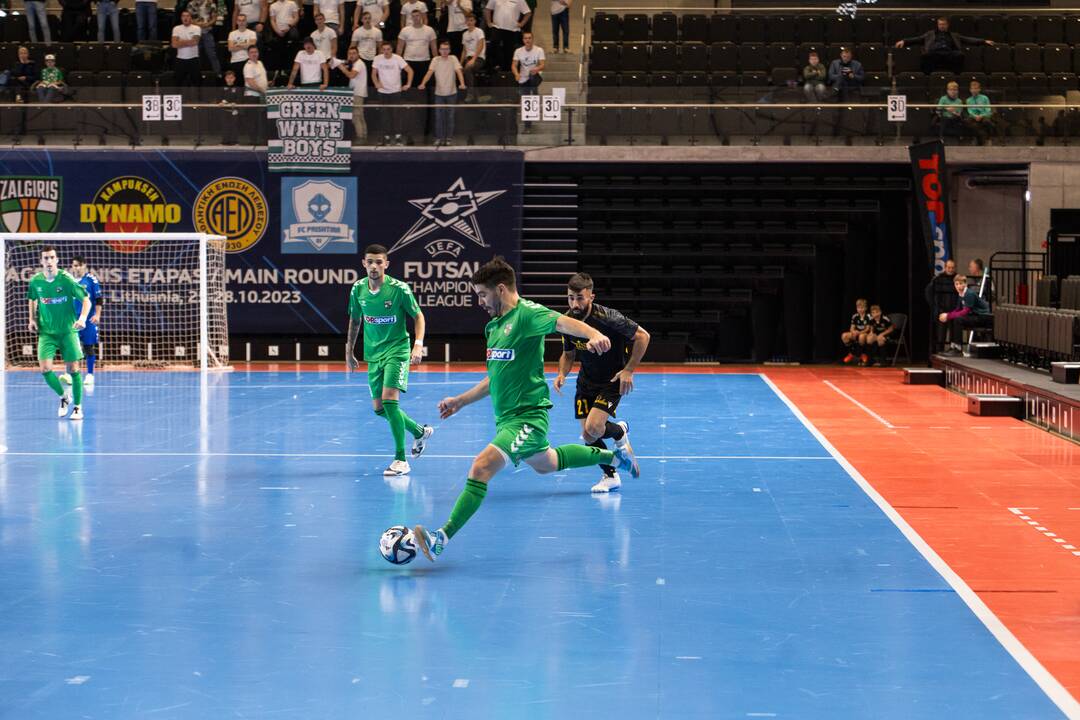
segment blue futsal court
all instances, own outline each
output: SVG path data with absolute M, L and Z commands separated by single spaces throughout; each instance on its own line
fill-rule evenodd
M 756 375 L 638 374 L 636 392 L 622 403 L 644 474 L 610 497 L 589 496 L 599 470 L 575 470 L 542 478 L 526 468 L 497 476 L 481 509 L 434 566 L 421 558 L 403 569 L 389 565 L 377 554 L 378 535 L 390 524 L 442 523 L 462 486 L 472 457 L 494 435 L 490 403 L 484 400 L 442 423 L 408 482 L 380 475 L 393 453 L 386 423 L 371 413 L 364 374 L 239 372 L 212 377 L 203 395 L 197 374 L 125 373 L 101 372 L 83 424 L 55 419 L 55 401 L 37 373 L 7 373 L 0 432 L 0 718 L 417 718 L 1055 718 L 1062 714 L 952 588 L 763 379 Z M 436 402 L 480 380 L 478 372 L 415 373 L 402 407 L 419 422 L 437 422 Z M 553 397 L 552 442 L 576 441 L 571 394 Z

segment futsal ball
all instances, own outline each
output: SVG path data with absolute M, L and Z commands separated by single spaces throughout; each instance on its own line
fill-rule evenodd
M 379 549 L 382 556 L 389 562 L 396 565 L 408 564 L 416 557 L 417 551 L 412 532 L 404 526 L 399 525 L 388 528 L 382 535 L 379 544 Z

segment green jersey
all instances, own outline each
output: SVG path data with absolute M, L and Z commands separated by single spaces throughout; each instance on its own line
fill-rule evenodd
M 972 95 L 966 100 L 967 113 L 973 117 L 989 117 L 992 113 L 990 106 L 990 102 L 988 97 L 982 94 Z
M 408 284 L 385 275 L 384 280 L 378 292 L 372 294 L 368 285 L 368 277 L 355 282 L 351 290 L 348 305 L 349 316 L 355 321 L 363 321 L 364 360 L 369 363 L 378 362 L 398 356 L 409 357 L 411 350 L 409 335 L 406 325 L 406 316 L 415 317 L 421 311 Z
M 37 301 L 37 319 L 40 335 L 61 336 L 76 332 L 73 325 L 79 314 L 73 304 L 73 300 L 87 298 L 87 293 L 83 286 L 66 271 L 60 270 L 52 281 L 47 280 L 44 273 L 38 273 L 30 281 L 27 295 L 28 299 Z
M 942 95 L 938 102 L 938 111 L 941 117 L 946 118 L 959 118 L 965 103 L 959 97 L 955 98 L 951 98 L 947 95 Z
M 490 393 L 497 424 L 501 424 L 521 413 L 553 407 L 544 373 L 544 336 L 555 331 L 559 313 L 531 301 L 521 299 L 515 307 L 503 316 L 492 319 L 485 328 L 487 370 L 490 381 Z

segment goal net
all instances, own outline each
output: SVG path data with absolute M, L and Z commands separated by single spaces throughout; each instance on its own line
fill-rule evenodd
M 134 233 L 118 235 L 91 233 L 39 233 L 31 234 L 0 234 L 0 262 L 4 269 L 4 291 L 0 295 L 0 367 L 37 365 L 37 336 L 29 330 L 28 283 L 41 268 L 41 249 L 48 244 L 56 248 L 60 269 L 71 273 L 72 257 L 82 257 L 100 285 L 103 302 L 99 325 L 98 362 L 108 367 L 213 369 L 228 366 L 228 334 L 225 292 L 225 237 L 196 234 L 164 233 Z

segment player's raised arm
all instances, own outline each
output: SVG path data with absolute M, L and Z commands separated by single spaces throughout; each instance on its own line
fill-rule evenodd
M 558 317 L 556 323 L 556 330 L 561 333 L 587 339 L 586 349 L 596 354 L 601 354 L 609 349 L 611 345 L 609 338 L 583 322 L 570 317 L 564 314 Z
M 490 377 L 485 377 L 482 381 L 463 393 L 457 396 L 444 398 L 439 404 L 440 416 L 442 419 L 446 419 L 457 412 L 464 407 L 490 395 Z

